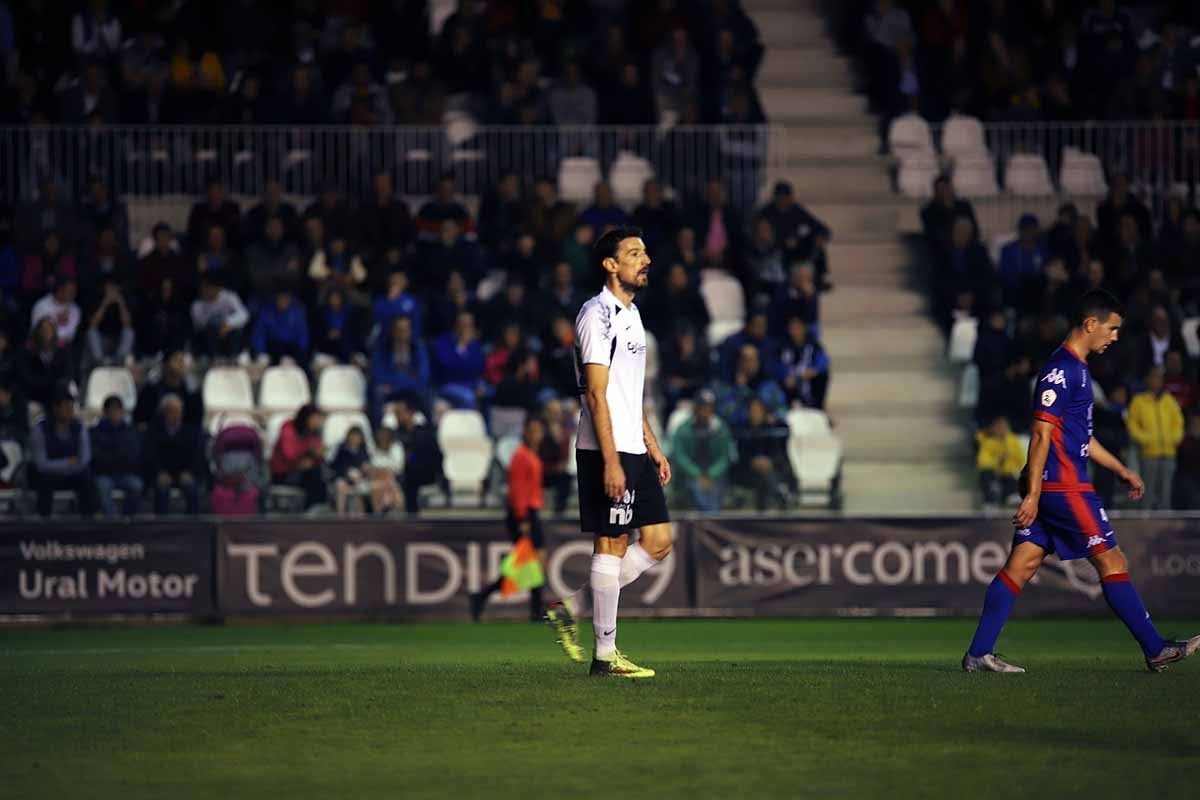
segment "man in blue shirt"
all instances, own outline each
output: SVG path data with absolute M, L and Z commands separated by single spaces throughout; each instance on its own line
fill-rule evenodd
M 299 363 L 306 363 L 309 346 L 309 335 L 307 322 L 304 311 L 295 303 L 291 288 L 281 287 L 276 290 L 274 304 L 263 307 L 259 312 L 254 327 L 252 342 L 256 354 L 267 354 L 273 364 L 278 363 L 282 357 L 287 356 Z
M 1004 306 L 1009 307 L 1019 307 L 1021 303 L 1021 293 L 1026 284 L 1040 276 L 1046 255 L 1041 239 L 1041 231 L 1039 221 L 1035 215 L 1027 213 L 1020 217 L 1018 225 L 1018 239 L 1004 246 L 1001 251 L 999 273 L 1004 299 Z

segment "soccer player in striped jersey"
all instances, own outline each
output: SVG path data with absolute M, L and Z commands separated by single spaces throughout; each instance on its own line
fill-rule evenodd
M 1046 555 L 1055 552 L 1062 561 L 1087 558 L 1098 572 L 1106 601 L 1141 646 L 1149 670 L 1158 672 L 1200 650 L 1200 635 L 1185 641 L 1167 641 L 1159 634 L 1130 579 L 1127 561 L 1119 547 L 1100 500 L 1088 478 L 1088 461 L 1113 472 L 1128 486 L 1131 499 L 1139 500 L 1145 491 L 1142 480 L 1094 438 L 1092 384 L 1086 358 L 1093 353 L 1102 353 L 1118 339 L 1123 313 L 1120 303 L 1109 293 L 1095 289 L 1082 296 L 1074 326 L 1063 345 L 1053 353 L 1040 374 L 1036 390 L 1023 500 L 1013 520 L 1016 528 L 1011 555 L 986 592 L 983 613 L 961 668 L 969 672 L 1025 672 L 1021 668 L 1005 662 L 993 653 L 995 643 L 1019 593 L 1037 571 Z

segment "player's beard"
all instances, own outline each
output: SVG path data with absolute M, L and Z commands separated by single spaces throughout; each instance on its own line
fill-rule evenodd
M 647 286 L 648 282 L 648 272 L 645 273 L 639 272 L 633 281 L 620 280 L 620 284 L 623 291 L 627 293 L 632 297 Z

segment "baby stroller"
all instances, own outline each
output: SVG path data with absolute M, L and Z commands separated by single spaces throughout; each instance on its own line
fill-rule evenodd
M 264 442 L 258 430 L 251 425 L 243 422 L 235 422 L 222 429 L 215 439 L 212 450 L 214 477 L 211 499 L 212 513 L 228 517 L 258 514 L 262 487 L 265 483 Z

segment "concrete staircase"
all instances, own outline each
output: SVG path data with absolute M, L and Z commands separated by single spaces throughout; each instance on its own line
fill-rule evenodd
M 758 78 L 758 90 L 771 125 L 782 129 L 774 146 L 780 147 L 767 183 L 786 179 L 794 185 L 798 199 L 834 229 L 834 240 L 829 253 L 834 290 L 822 299 L 822 333 L 833 363 L 828 411 L 845 446 L 844 487 L 847 512 L 864 513 L 965 511 L 974 508 L 970 447 L 954 405 L 957 375 L 946 363 L 942 336 L 930 319 L 903 234 L 919 229 L 917 204 L 892 192 L 888 158 L 879 155 L 878 121 L 868 114 L 865 98 L 853 92 L 854 80 L 849 61 L 834 50 L 815 0 L 745 0 L 744 6 L 754 20 L 767 50 Z

